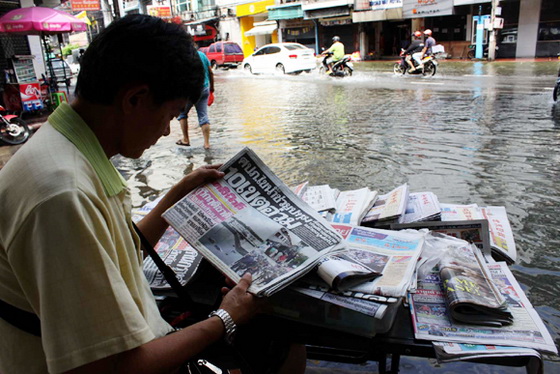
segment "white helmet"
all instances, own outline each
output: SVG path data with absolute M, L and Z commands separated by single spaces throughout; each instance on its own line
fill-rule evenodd
M 430 29 L 426 29 L 424 32 L 425 35 L 430 36 L 432 35 L 432 31 Z

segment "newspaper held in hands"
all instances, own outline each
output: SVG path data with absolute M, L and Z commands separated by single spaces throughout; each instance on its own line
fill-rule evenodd
M 321 216 L 298 197 L 264 164 L 252 150 L 246 147 L 220 168 L 225 174 L 222 179 L 195 189 L 163 214 L 164 219 L 185 239 L 221 272 L 236 282 L 247 272 L 252 274 L 254 280 L 248 292 L 261 296 L 268 296 L 291 283 L 313 269 L 321 257 L 342 247 L 342 238 Z
M 472 244 L 450 248 L 443 254 L 439 262 L 440 276 L 451 316 L 458 322 L 489 326 L 500 326 L 513 324 L 513 317 L 507 306 L 505 299 L 494 285 L 479 249 Z

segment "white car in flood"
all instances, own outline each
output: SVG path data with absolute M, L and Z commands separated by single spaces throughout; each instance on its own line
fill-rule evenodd
M 244 69 L 252 74 L 269 73 L 298 74 L 304 71 L 309 72 L 317 66 L 317 62 L 313 50 L 298 43 L 274 43 L 263 46 L 257 50 L 251 55 L 245 58 L 242 63 Z

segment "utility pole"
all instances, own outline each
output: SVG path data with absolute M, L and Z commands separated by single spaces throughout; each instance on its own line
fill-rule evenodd
M 495 24 L 496 14 L 497 8 L 499 4 L 499 0 L 492 0 L 492 6 L 491 10 L 489 34 L 488 55 L 488 61 L 494 61 L 496 52 L 496 33 Z
M 118 20 L 120 17 L 120 13 L 119 0 L 113 0 L 113 4 L 114 20 Z

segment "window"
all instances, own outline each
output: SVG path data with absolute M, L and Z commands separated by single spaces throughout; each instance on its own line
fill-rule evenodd
M 228 43 L 223 45 L 225 46 L 224 47 L 225 53 L 232 54 L 238 54 L 242 53 L 242 51 L 240 47 L 236 44 Z
M 295 44 L 288 44 L 284 45 L 286 49 L 290 50 L 305 49 L 305 47 L 301 45 Z
M 209 48 L 209 53 L 215 53 L 216 51 L 216 47 L 215 45 L 211 45 Z
M 272 54 L 279 53 L 281 50 L 281 48 L 276 46 L 272 46 L 268 48 L 267 54 Z
M 221 53 L 222 51 L 222 44 L 220 43 L 221 44 L 217 44 L 216 47 L 216 52 Z
M 190 9 L 190 1 L 188 0 L 176 0 L 175 5 L 178 14 L 179 13 L 191 10 Z
M 269 51 L 270 47 L 264 47 L 266 48 L 262 48 L 255 53 L 254 55 L 257 56 L 261 56 L 267 54 L 268 54 L 268 49 Z

